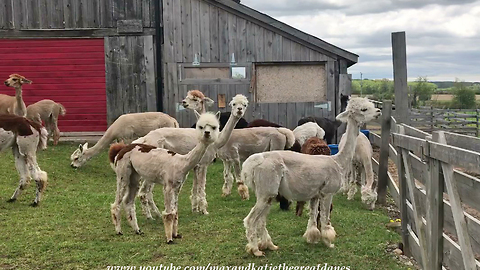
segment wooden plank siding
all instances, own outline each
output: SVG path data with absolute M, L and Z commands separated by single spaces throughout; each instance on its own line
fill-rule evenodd
M 194 114 L 189 111 L 179 110 L 176 105 L 186 95 L 186 91 L 192 89 L 204 89 L 206 95 L 216 101 L 219 95 L 224 95 L 227 104 L 236 93 L 245 94 L 251 102 L 246 117 L 247 121 L 257 118 L 264 118 L 270 121 L 292 128 L 296 127 L 297 122 L 302 116 L 313 115 L 333 118 L 335 114 L 336 99 L 334 73 L 334 64 L 336 60 L 320 52 L 305 46 L 281 34 L 266 28 L 260 24 L 234 13 L 220 5 L 214 4 L 210 1 L 198 0 L 176 0 L 172 7 L 173 0 L 163 0 L 164 6 L 163 16 L 165 23 L 164 40 L 164 60 L 167 67 L 165 74 L 165 87 L 169 93 L 164 93 L 164 106 L 166 113 L 176 117 L 182 127 L 189 127 L 195 120 Z M 178 66 L 191 64 L 196 53 L 201 64 L 206 63 L 227 63 L 231 62 L 232 52 L 239 66 L 249 66 L 253 63 L 276 62 L 280 63 L 289 62 L 300 64 L 304 62 L 322 62 L 327 63 L 328 100 L 331 101 L 331 111 L 316 107 L 314 102 L 298 103 L 277 103 L 255 104 L 250 88 L 250 80 L 232 86 L 228 82 L 202 85 L 196 81 L 191 84 L 178 83 L 176 78 L 180 79 Z M 229 111 L 228 105 L 224 108 L 219 108 L 217 102 L 210 110 Z M 175 22 L 175 18 L 181 18 L 181 31 Z

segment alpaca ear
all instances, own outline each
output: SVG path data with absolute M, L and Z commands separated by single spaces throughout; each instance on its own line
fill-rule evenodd
M 345 111 L 341 113 L 336 116 L 336 119 L 342 122 L 347 122 L 348 116 L 348 111 Z
M 213 105 L 214 103 L 215 102 L 211 99 L 207 97 L 206 96 L 204 100 L 206 107 L 209 107 Z
M 25 78 L 22 78 L 21 81 L 21 83 L 26 84 L 31 84 L 32 82 L 32 81 Z
M 194 111 L 197 121 L 200 117 L 200 113 L 198 113 L 195 109 Z
M 87 142 L 83 145 L 82 150 L 82 152 L 86 151 L 88 148 L 88 142 Z
M 218 121 L 220 121 L 220 117 L 221 113 L 219 110 L 215 115 Z

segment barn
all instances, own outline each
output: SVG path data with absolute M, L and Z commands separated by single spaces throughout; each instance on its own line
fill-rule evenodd
M 311 115 L 333 118 L 340 111 L 340 93 L 348 93 L 351 83 L 346 69 L 356 63 L 358 56 L 299 30 L 233 0 L 60 0 L 46 1 L 4 0 L 0 12 L 0 78 L 5 78 L 12 73 L 19 73 L 32 80 L 33 84 L 24 87 L 23 95 L 26 105 L 47 98 L 63 103 L 68 114 L 58 122 L 61 131 L 102 131 L 120 115 L 125 113 L 149 111 L 163 111 L 177 118 L 182 127 L 190 126 L 194 121 L 194 115 L 178 105 L 189 90 L 199 89 L 216 102 L 212 110 L 228 111 L 228 102 L 237 93 L 245 94 L 251 102 L 246 119 L 262 118 L 293 128 L 300 117 Z M 0 92 L 13 95 L 13 90 L 1 85 Z

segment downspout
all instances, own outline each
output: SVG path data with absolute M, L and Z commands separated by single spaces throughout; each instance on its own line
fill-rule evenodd
M 163 37 L 163 28 L 162 24 L 163 20 L 163 0 L 153 0 L 154 4 L 155 20 L 155 40 L 156 54 L 155 55 L 156 71 L 157 99 L 157 111 L 162 112 L 164 111 L 163 100 L 164 89 L 163 80 L 163 64 L 162 57 L 163 55 L 162 46 L 164 42 Z

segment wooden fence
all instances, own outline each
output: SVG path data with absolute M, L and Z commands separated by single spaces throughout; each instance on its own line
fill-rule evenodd
M 458 133 L 472 135 L 479 137 L 479 127 L 480 109 L 475 109 L 468 110 L 460 109 L 440 109 L 428 107 L 423 107 L 418 109 L 410 109 L 411 122 L 412 126 L 427 132 L 431 132 L 437 130 L 441 130 Z
M 430 134 L 408 125 L 402 124 L 397 124 L 394 118 L 390 116 L 391 105 L 383 107 L 382 136 L 370 132 L 370 139 L 372 144 L 380 147 L 380 163 L 374 159 L 374 170 L 379 176 L 379 201 L 384 201 L 382 193 L 382 186 L 388 187 L 391 195 L 400 209 L 402 221 L 402 237 L 405 253 L 414 257 L 424 269 L 451 269 L 457 270 L 466 269 L 471 270 L 480 268 L 480 263 L 474 258 L 480 258 L 480 221 L 476 218 L 480 217 L 480 149 L 480 139 L 473 137 L 441 131 L 435 131 Z M 388 159 L 381 156 L 386 156 L 396 164 L 398 175 L 398 180 L 387 171 L 388 165 Z

